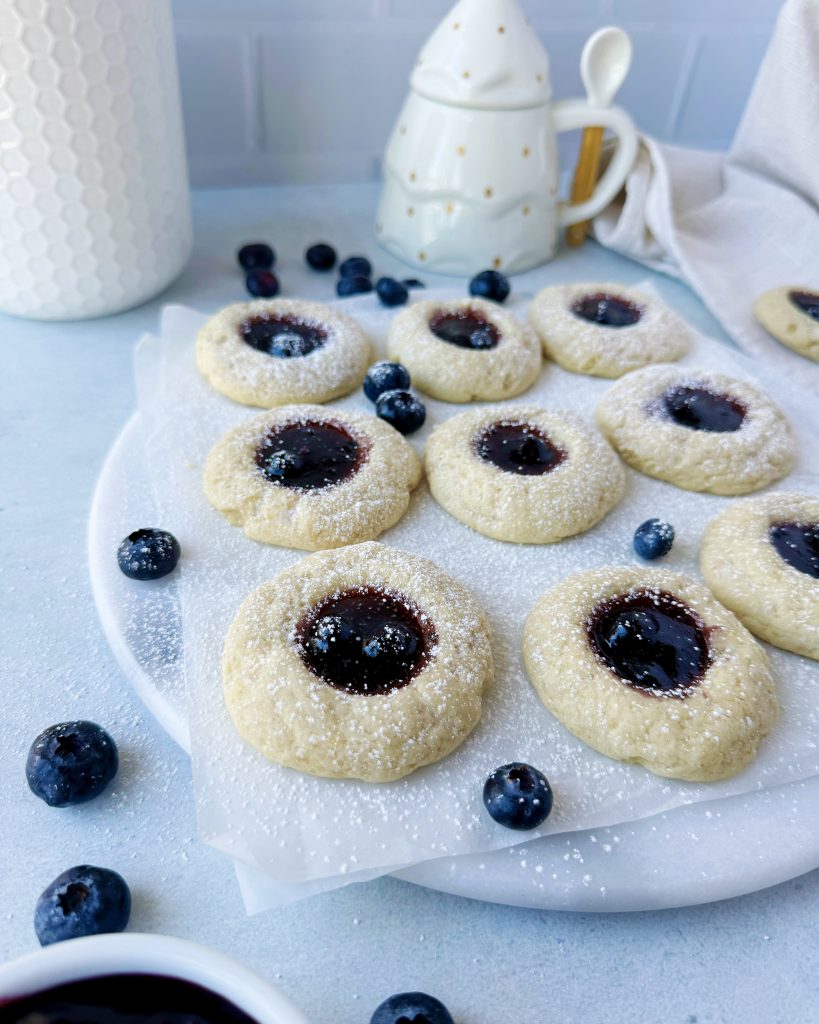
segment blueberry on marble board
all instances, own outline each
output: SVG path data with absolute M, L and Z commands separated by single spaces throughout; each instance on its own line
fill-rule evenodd
M 494 820 L 505 827 L 516 830 L 529 830 L 537 827 L 550 815 L 553 803 L 553 792 L 546 778 L 539 770 L 523 762 L 513 762 L 495 769 L 486 780 L 483 791 L 483 801 L 488 812 Z
M 144 528 L 133 532 L 123 539 L 117 550 L 118 563 L 122 572 L 130 578 L 138 580 L 156 580 L 172 572 L 178 563 L 181 552 L 179 543 L 169 531 L 153 528 Z
M 247 271 L 258 269 L 270 270 L 274 266 L 276 257 L 274 250 L 266 243 L 257 242 L 244 245 L 238 250 L 237 257 L 240 266 Z
M 379 361 L 370 367 L 364 379 L 363 387 L 366 397 L 375 402 L 383 392 L 391 390 L 405 390 L 409 388 L 411 381 L 409 372 L 402 364 L 388 361 Z
M 373 288 L 370 278 L 366 276 L 346 276 L 339 279 L 336 286 L 336 292 L 341 297 L 346 297 L 358 294 L 362 294 L 371 292 Z
M 510 282 L 506 276 L 495 270 L 485 270 L 472 278 L 469 284 L 469 291 L 471 295 L 491 300 L 503 304 L 510 292 Z
M 322 272 L 326 272 L 333 268 L 336 262 L 337 256 L 335 249 L 327 243 L 316 243 L 307 249 L 305 255 L 305 259 L 309 267 L 314 270 Z
M 118 748 L 106 729 L 90 721 L 79 720 L 60 723 L 49 727 L 37 736 L 29 751 L 26 764 L 26 778 L 31 791 L 51 807 L 63 807 L 86 802 L 100 795 L 116 775 L 119 764 Z
M 43 892 L 37 900 L 34 921 L 36 934 L 42 946 L 66 940 L 97 934 L 120 932 L 126 928 L 130 916 L 131 896 L 127 882 L 115 871 L 82 864 L 69 869 L 58 876 Z
M 425 283 L 415 278 L 406 278 L 408 279 L 403 279 L 402 283 L 409 289 L 422 289 L 426 287 Z
M 251 269 L 246 276 L 246 288 L 249 294 L 257 298 L 273 298 L 280 292 L 280 284 L 277 276 L 270 269 Z
M 675 531 L 672 524 L 653 518 L 642 523 L 635 532 L 633 540 L 633 546 L 636 553 L 642 558 L 648 560 L 654 560 L 664 556 L 671 550 L 675 537 Z
M 376 415 L 405 435 L 415 432 L 423 426 L 426 416 L 426 410 L 424 405 L 412 392 L 402 389 L 384 391 L 377 399 L 375 409 Z
M 377 1007 L 370 1020 L 370 1024 L 454 1024 L 453 1018 L 443 1003 L 434 997 L 422 992 L 406 992 L 391 996 Z
M 351 256 L 344 260 L 339 267 L 339 273 L 342 278 L 355 277 L 361 277 L 370 278 L 372 273 L 372 267 L 370 262 L 366 257 L 360 256 Z
M 392 307 L 405 304 L 408 301 L 409 293 L 407 286 L 393 278 L 383 277 L 378 280 L 375 289 L 377 294 L 382 304 L 386 306 Z

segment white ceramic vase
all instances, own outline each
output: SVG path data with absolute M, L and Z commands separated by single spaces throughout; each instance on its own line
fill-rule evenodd
M 581 99 L 550 102 L 549 58 L 515 0 L 459 0 L 423 47 L 410 80 L 411 88 L 385 152 L 383 189 L 376 221 L 376 235 L 383 246 L 408 263 L 442 273 L 469 274 L 491 267 L 514 273 L 541 264 L 555 255 L 560 228 L 595 215 L 615 197 L 633 163 L 637 147 L 636 129 L 622 109 L 593 107 Z M 557 198 L 559 174 L 556 133 L 596 125 L 613 130 L 620 144 L 590 200 L 570 207 Z
M 192 236 L 189 196 L 175 52 L 169 0 L 2 0 L 0 7 L 0 311 L 40 319 L 86 318 L 117 312 L 149 299 L 173 280 L 189 258 Z

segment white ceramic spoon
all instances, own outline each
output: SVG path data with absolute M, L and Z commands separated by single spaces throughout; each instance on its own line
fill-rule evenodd
M 599 30 L 589 37 L 584 47 L 581 58 L 581 77 L 586 90 L 587 100 L 592 106 L 610 107 L 630 68 L 632 57 L 632 45 L 629 36 L 621 29 L 610 26 Z M 584 130 L 572 186 L 571 203 L 578 203 L 587 199 L 592 193 L 598 176 L 599 160 L 604 130 L 600 127 L 591 127 Z M 568 227 L 566 233 L 567 244 L 572 247 L 580 246 L 588 234 L 589 222 L 585 221 Z

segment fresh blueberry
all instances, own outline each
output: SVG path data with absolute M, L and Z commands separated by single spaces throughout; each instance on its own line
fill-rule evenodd
M 366 637 L 366 641 L 362 647 L 363 653 L 369 658 L 375 659 L 385 655 L 395 659 L 411 659 L 416 651 L 418 642 L 417 638 L 409 628 L 399 623 L 386 623 Z
M 510 283 L 506 276 L 495 270 L 485 270 L 472 278 L 469 284 L 469 291 L 471 295 L 488 299 L 501 303 L 505 301 L 510 292 Z
M 276 275 L 270 269 L 253 269 L 248 272 L 246 278 L 246 286 L 248 293 L 257 298 L 273 298 L 280 292 L 280 284 Z
M 43 891 L 36 904 L 34 923 L 37 936 L 42 946 L 70 939 L 91 935 L 124 931 L 128 923 L 131 907 L 131 895 L 128 885 L 120 875 L 112 870 L 82 864 L 63 872 Z
M 344 297 L 371 292 L 373 288 L 370 278 L 365 276 L 346 276 L 340 278 L 337 283 L 336 288 L 337 293 L 340 297 Z
M 513 762 L 495 769 L 486 780 L 483 791 L 483 801 L 490 816 L 498 823 L 508 828 L 518 830 L 529 830 L 537 827 L 550 815 L 553 802 L 553 793 L 548 781 L 540 771 L 525 763 Z
M 393 278 L 383 277 L 377 281 L 375 289 L 380 300 L 383 305 L 392 307 L 405 304 L 408 301 L 409 293 L 407 286 Z
M 423 992 L 409 992 L 393 995 L 377 1007 L 370 1020 L 370 1024 L 454 1024 L 453 1018 L 445 1006 L 437 999 Z
M 412 278 L 403 279 L 402 283 L 409 289 L 422 289 L 426 287 L 424 283 L 418 279 Z
M 269 270 L 274 266 L 276 257 L 273 249 L 267 243 L 251 243 L 243 246 L 238 250 L 237 257 L 240 266 L 247 271 L 259 269 Z
M 333 247 L 325 243 L 318 243 L 311 246 L 306 250 L 305 257 L 307 264 L 314 270 L 323 272 L 332 269 L 336 262 L 337 256 L 336 252 Z
M 161 578 L 174 570 L 180 558 L 180 545 L 172 534 L 161 529 L 145 528 L 129 534 L 120 544 L 117 550 L 117 558 L 120 569 L 128 577 L 139 580 L 153 580 Z
M 117 746 L 106 730 L 91 721 L 72 721 L 51 726 L 34 739 L 26 763 L 26 777 L 31 791 L 51 807 L 62 807 L 86 802 L 101 794 L 117 773 L 119 761 Z
M 417 397 L 407 390 L 400 389 L 384 391 L 377 399 L 375 409 L 376 415 L 404 434 L 409 434 L 418 430 L 424 423 L 426 416 L 425 406 Z
M 411 384 L 409 372 L 402 364 L 386 361 L 380 361 L 370 367 L 364 380 L 363 388 L 366 396 L 374 403 L 383 392 L 391 390 L 407 390 Z
M 315 652 L 322 654 L 327 654 L 333 645 L 349 642 L 353 634 L 353 628 L 339 615 L 328 615 L 321 619 L 316 625 L 312 631 L 308 642 Z
M 343 261 L 339 267 L 339 273 L 342 278 L 353 277 L 371 277 L 372 271 L 372 267 L 370 262 L 366 257 L 360 256 L 351 256 Z
M 266 457 L 263 469 L 264 474 L 272 481 L 276 481 L 294 479 L 303 468 L 304 464 L 302 457 L 298 453 L 285 450 L 276 450 Z
M 653 518 L 642 523 L 635 532 L 633 540 L 633 546 L 636 553 L 642 558 L 648 560 L 654 560 L 664 556 L 671 550 L 675 537 L 674 527 L 669 523 Z

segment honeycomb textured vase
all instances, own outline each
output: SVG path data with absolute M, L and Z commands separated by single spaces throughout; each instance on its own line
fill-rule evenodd
M 183 268 L 191 248 L 191 221 L 174 41 L 168 0 L 1 0 L 0 5 L 0 311 L 40 319 L 86 318 L 117 312 L 148 299 L 167 285 Z

